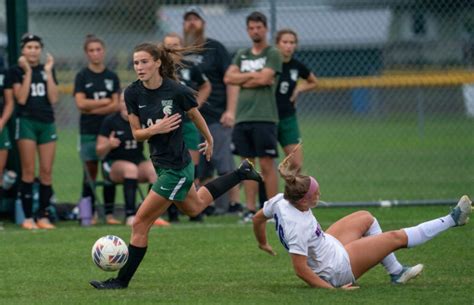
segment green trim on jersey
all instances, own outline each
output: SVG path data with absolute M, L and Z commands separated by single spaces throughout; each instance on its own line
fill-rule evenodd
M 158 176 L 157 181 L 153 185 L 152 190 L 156 193 L 170 200 L 175 201 L 184 201 L 191 187 L 193 187 L 194 175 L 194 166 L 193 162 L 189 162 L 184 168 L 179 170 L 171 169 L 167 169 L 156 167 L 155 166 L 155 170 Z
M 236 116 L 236 124 L 244 122 L 269 122 L 278 123 L 278 114 L 275 94 L 278 82 L 279 75 L 282 70 L 282 59 L 280 53 L 276 48 L 269 46 L 263 50 L 260 54 L 254 55 L 250 49 L 246 49 L 238 51 L 233 60 L 233 64 L 238 66 L 241 73 L 260 71 L 265 68 L 269 68 L 275 71 L 275 78 L 273 84 L 269 86 L 264 86 L 253 88 L 241 88 L 239 93 Z
M 53 142 L 57 140 L 56 127 L 54 123 L 48 123 L 23 117 L 19 117 L 16 121 L 16 140 L 29 139 L 35 141 L 39 145 L 48 143 Z

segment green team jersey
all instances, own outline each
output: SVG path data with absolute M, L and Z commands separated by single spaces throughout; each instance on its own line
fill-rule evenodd
M 278 122 L 278 114 L 275 93 L 278 82 L 278 76 L 282 68 L 282 59 L 278 50 L 268 45 L 260 54 L 256 55 L 252 53 L 250 48 L 238 51 L 233 60 L 233 64 L 237 65 L 242 73 L 260 71 L 264 68 L 269 68 L 275 71 L 275 79 L 272 85 L 253 88 L 241 88 L 239 94 L 236 117 L 236 123 L 247 122 Z

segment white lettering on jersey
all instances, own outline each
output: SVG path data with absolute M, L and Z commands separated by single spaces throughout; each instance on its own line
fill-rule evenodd
M 111 79 L 104 79 L 104 83 L 107 90 L 109 91 L 113 91 L 113 80 Z
M 92 82 L 90 83 L 85 84 L 85 88 L 89 88 L 93 86 L 93 83 Z
M 299 74 L 297 69 L 290 69 L 290 78 L 294 81 L 296 82 L 298 79 Z
M 0 75 L 0 86 L 4 86 L 4 81 L 5 75 Z
M 262 57 L 257 59 L 252 60 L 248 59 L 246 60 L 242 60 L 241 63 L 240 71 L 243 72 L 253 72 L 262 70 L 265 66 L 267 58 L 266 57 Z

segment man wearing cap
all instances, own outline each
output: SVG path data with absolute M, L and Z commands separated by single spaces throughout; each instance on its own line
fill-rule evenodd
M 197 46 L 202 48 L 202 52 L 191 54 L 185 58 L 197 65 L 209 80 L 213 90 L 205 103 L 199 105 L 199 109 L 207 124 L 214 139 L 215 146 L 212 160 L 209 163 L 202 155 L 199 165 L 198 176 L 202 185 L 213 177 L 215 169 L 219 176 L 229 173 L 235 169 L 234 160 L 231 151 L 231 136 L 235 118 L 235 113 L 238 91 L 238 87 L 227 85 L 223 82 L 224 75 L 231 61 L 231 58 L 225 47 L 217 40 L 205 37 L 205 16 L 201 8 L 196 6 L 191 6 L 185 12 L 183 16 L 184 20 L 183 24 L 184 38 L 185 46 Z M 223 199 L 216 204 L 217 212 L 223 212 L 227 210 L 227 201 L 230 201 L 230 209 L 238 209 L 239 191 L 238 186 L 232 189 L 229 193 L 229 199 Z

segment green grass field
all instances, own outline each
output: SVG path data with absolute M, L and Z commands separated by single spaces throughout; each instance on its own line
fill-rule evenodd
M 92 263 L 90 251 L 95 239 L 107 234 L 115 234 L 128 241 L 130 231 L 126 227 L 99 226 L 81 229 L 76 222 L 60 223 L 57 230 L 32 232 L 22 230 L 8 223 L 0 232 L 0 256 L 2 260 L 0 282 L 0 304 L 175 304 L 386 304 L 474 304 L 474 242 L 474 224 L 448 230 L 428 243 L 416 248 L 397 252 L 398 259 L 404 264 L 425 263 L 425 270 L 421 276 L 404 286 L 392 286 L 383 268 L 378 266 L 362 277 L 358 282 L 361 288 L 355 291 L 335 291 L 311 289 L 294 275 L 288 255 L 278 241 L 273 230 L 273 224 L 269 224 L 267 230 L 270 242 L 278 253 L 277 257 L 271 257 L 257 249 L 250 225 L 239 224 L 237 216 L 209 217 L 204 224 L 192 224 L 186 221 L 168 228 L 153 228 L 150 234 L 149 250 L 129 289 L 121 291 L 95 291 L 87 282 L 92 279 L 104 279 L 114 275 L 100 270 Z M 420 222 L 448 213 L 448 207 L 434 207 L 386 208 L 370 209 L 385 230 L 411 226 Z M 321 208 L 313 211 L 324 228 L 355 209 Z
M 474 153 L 473 120 L 462 116 L 427 117 L 424 126 L 423 138 L 419 136 L 416 117 L 405 116 L 385 117 L 333 116 L 303 116 L 300 121 L 304 143 L 304 171 L 318 177 L 322 190 L 322 199 L 326 201 L 349 201 L 428 199 L 456 199 L 463 193 L 473 192 L 474 182 Z M 60 130 L 54 173 L 54 186 L 59 202 L 75 202 L 79 199 L 82 174 L 77 149 L 77 130 Z M 120 189 L 118 202 L 122 202 Z

